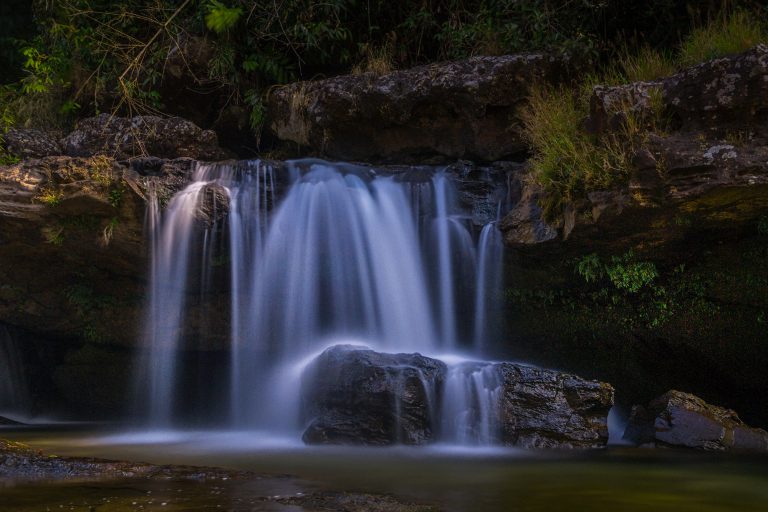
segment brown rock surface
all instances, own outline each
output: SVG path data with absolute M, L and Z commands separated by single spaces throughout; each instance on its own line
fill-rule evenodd
M 564 61 L 540 54 L 492 57 L 475 57 L 464 60 L 423 66 L 378 76 L 368 73 L 293 84 L 276 90 L 268 100 L 272 129 L 279 138 L 312 148 L 317 153 L 335 158 L 366 161 L 423 162 L 429 159 L 449 160 L 463 158 L 491 161 L 526 151 L 518 110 L 526 101 L 530 85 L 537 81 L 561 81 L 566 66 Z
M 768 431 L 746 426 L 734 411 L 706 403 L 703 399 L 691 394 L 672 390 L 650 402 L 647 407 L 634 406 L 623 438 L 639 445 L 690 448 L 714 451 L 736 450 L 743 451 L 768 452 Z

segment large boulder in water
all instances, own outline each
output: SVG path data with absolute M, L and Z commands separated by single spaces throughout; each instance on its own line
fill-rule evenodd
M 367 445 L 420 444 L 437 440 L 475 444 L 488 442 L 524 448 L 595 448 L 605 446 L 608 439 L 607 416 L 613 402 L 613 389 L 610 385 L 554 371 L 513 363 L 461 363 L 450 370 L 443 362 L 416 354 L 382 354 L 360 347 L 341 345 L 326 350 L 309 367 L 303 376 L 302 389 L 303 412 L 307 425 L 303 438 L 308 444 L 363 444 Z
M 650 402 L 647 406 L 634 406 L 623 438 L 638 445 L 689 448 L 713 451 L 734 450 L 768 452 L 768 431 L 747 426 L 734 411 L 709 404 L 697 396 L 675 390 L 671 390 Z
M 326 350 L 308 366 L 302 379 L 302 412 L 307 424 L 302 440 L 309 444 L 354 444 L 359 445 L 422 444 L 433 439 L 435 399 L 446 373 L 446 365 L 440 361 L 416 354 L 382 354 L 359 346 L 337 345 Z
M 493 161 L 523 153 L 527 150 L 519 114 L 520 108 L 526 104 L 531 85 L 537 82 L 555 82 L 563 79 L 566 60 L 542 54 L 517 55 L 473 57 L 465 60 L 427 65 L 377 76 L 372 73 L 346 75 L 328 79 L 291 84 L 273 91 L 268 103 L 272 129 L 280 139 L 291 141 L 333 158 L 368 161 L 424 161 L 428 159 L 449 160 L 460 158 Z

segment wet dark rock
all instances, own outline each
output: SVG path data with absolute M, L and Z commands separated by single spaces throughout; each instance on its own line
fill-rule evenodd
M 134 157 L 120 163 L 123 164 L 127 164 L 133 171 L 142 176 L 158 176 L 163 174 L 163 167 L 166 162 L 164 159 L 156 157 Z
M 74 130 L 61 141 L 65 155 L 79 157 L 97 155 L 106 155 L 120 160 L 140 156 L 151 156 L 170 159 L 184 157 L 213 161 L 232 158 L 233 154 L 219 147 L 216 134 L 209 130 L 203 130 L 193 123 L 178 117 L 137 116 L 132 118 L 115 117 L 108 114 L 102 114 L 96 117 L 80 120 Z
M 304 442 L 311 444 L 355 444 L 359 445 L 422 444 L 433 440 L 434 430 L 431 400 L 445 377 L 446 367 L 442 362 L 416 354 L 383 354 L 358 346 L 338 345 L 328 349 L 310 364 L 302 378 L 302 413 L 307 425 L 303 435 Z
M 531 84 L 542 81 L 557 82 L 563 79 L 567 61 L 541 54 L 492 57 L 473 57 L 465 60 L 428 65 L 378 76 L 368 73 L 293 84 L 276 90 L 269 98 L 268 105 L 272 129 L 279 138 L 310 148 L 317 154 L 348 160 L 427 163 L 431 160 L 445 161 L 459 158 L 494 161 L 526 152 L 518 110 L 525 104 Z
M 512 179 L 520 191 L 520 196 L 511 209 L 504 217 L 499 225 L 500 230 L 504 233 L 505 243 L 510 246 L 539 244 L 553 240 L 558 237 L 558 230 L 544 220 L 543 211 L 540 205 L 540 201 L 544 193 L 541 187 L 532 183 L 527 183 L 520 179 L 520 173 Z
M 61 155 L 63 151 L 59 141 L 60 135 L 54 132 L 50 132 L 37 129 L 12 128 L 3 134 L 1 139 L 4 143 L 6 150 L 11 154 L 20 158 L 39 158 L 50 156 Z
M 421 444 L 435 440 L 435 424 L 440 416 L 439 400 L 447 369 L 444 363 L 415 354 L 383 354 L 359 347 L 340 345 L 326 350 L 308 368 L 302 380 L 302 399 L 304 415 L 308 425 L 302 438 L 309 444 L 348 444 L 389 445 L 397 442 L 405 444 Z M 493 363 L 500 376 L 501 398 L 497 415 L 501 431 L 499 440 L 503 445 L 527 448 L 597 448 L 605 446 L 608 438 L 607 415 L 613 403 L 613 388 L 608 384 L 584 379 L 555 371 L 512 363 Z
M 728 450 L 743 451 L 768 452 L 768 431 L 750 427 L 743 422 L 734 411 L 709 404 L 697 396 L 679 391 L 672 390 L 650 402 L 646 407 L 637 405 L 633 407 L 627 427 L 624 434 L 624 439 L 639 445 L 665 447 L 691 448 L 712 451 L 724 451 Z
M 585 379 L 556 371 L 511 363 L 498 363 L 503 379 L 503 393 L 501 407 L 502 440 L 505 445 L 526 448 L 600 448 L 606 446 L 608 439 L 607 416 L 613 404 L 614 390 L 610 384 Z
M 205 186 L 203 193 L 202 202 L 196 212 L 196 219 L 210 226 L 223 221 L 227 218 L 229 211 L 230 199 L 226 189 L 219 185 L 215 184 L 210 184 Z

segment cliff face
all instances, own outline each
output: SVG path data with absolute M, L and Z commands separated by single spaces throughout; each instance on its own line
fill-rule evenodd
M 768 362 L 765 256 L 768 249 L 767 47 L 759 46 L 744 54 L 703 64 L 661 81 L 594 90 L 591 114 L 584 127 L 598 132 L 616 129 L 630 107 L 642 111 L 653 88 L 662 91 L 665 111 L 673 118 L 669 132 L 650 135 L 634 157 L 630 183 L 590 194 L 571 204 L 554 219 L 544 219 L 540 205 L 546 192 L 534 183 L 526 162 L 495 162 L 482 167 L 463 160 L 448 167 L 460 186 L 460 200 L 477 225 L 494 219 L 499 199 L 509 209 L 500 225 L 507 241 L 507 293 L 499 298 L 508 320 L 499 352 L 615 383 L 619 402 L 642 402 L 670 388 L 680 388 L 740 410 L 747 421 L 765 425 L 768 419 L 750 397 L 768 386 L 764 370 Z M 99 118 L 85 121 L 67 137 L 28 131 L 13 132 L 5 140 L 24 161 L 0 169 L 0 321 L 15 327 L 36 351 L 52 388 L 83 408 L 118 408 L 130 375 L 131 350 L 139 344 L 148 268 L 144 223 L 148 179 L 156 182 L 165 200 L 186 182 L 196 159 L 225 158 L 214 137 L 182 120 Z M 525 153 L 518 114 L 533 78 L 557 81 L 561 64 L 538 56 L 482 59 L 426 67 L 382 77 L 359 75 L 297 85 L 276 92 L 271 103 L 278 135 L 311 146 L 316 154 L 365 160 L 444 161 L 464 156 L 490 160 Z M 217 302 L 216 329 L 201 349 L 213 353 L 227 346 L 226 299 Z M 650 268 L 655 269 L 631 292 L 613 274 Z M 594 280 L 585 279 L 578 263 L 596 262 Z M 95 384 L 103 381 L 117 383 L 110 390 Z

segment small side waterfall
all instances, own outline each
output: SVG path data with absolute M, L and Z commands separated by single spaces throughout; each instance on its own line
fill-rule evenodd
M 0 414 L 29 414 L 29 393 L 26 375 L 24 369 L 23 359 L 15 338 L 6 326 L 0 324 Z
M 442 437 L 445 441 L 463 445 L 489 446 L 497 443 L 501 433 L 499 416 L 502 390 L 502 382 L 497 366 L 492 363 L 460 362 L 450 366 L 446 381 L 443 402 L 442 427 Z
M 386 175 L 366 167 L 314 161 L 291 162 L 280 174 L 268 166 L 257 161 L 230 165 L 199 166 L 190 183 L 173 197 L 161 214 L 156 197 L 149 202 L 148 222 L 152 251 L 151 290 L 147 307 L 145 338 L 148 348 L 142 366 L 140 396 L 152 426 L 171 426 L 180 388 L 179 355 L 187 347 L 191 297 L 215 285 L 210 266 L 224 258 L 229 285 L 229 387 L 220 399 L 231 406 L 227 425 L 233 428 L 264 428 L 285 432 L 297 427 L 298 385 L 294 375 L 296 363 L 341 340 L 365 344 L 377 350 L 431 353 L 475 349 L 482 344 L 490 303 L 501 278 L 501 237 L 493 223 L 484 227 L 478 239 L 469 217 L 457 205 L 455 188 L 448 175 L 440 171 Z M 455 407 L 477 410 L 477 393 L 463 392 L 455 395 Z M 492 442 L 491 427 L 482 427 L 476 442 Z M 484 418 L 483 413 L 470 412 L 471 418 Z
M 489 328 L 497 321 L 494 309 L 498 308 L 502 286 L 503 253 L 504 249 L 502 235 L 494 221 L 485 225 L 481 232 L 478 245 L 478 266 L 476 288 L 475 294 L 474 343 L 482 352 L 487 345 L 490 337 Z

